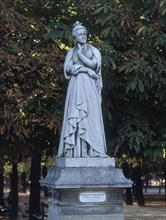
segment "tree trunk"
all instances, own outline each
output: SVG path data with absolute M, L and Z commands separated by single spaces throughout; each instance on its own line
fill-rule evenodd
M 37 149 L 35 149 L 34 154 L 31 161 L 31 178 L 30 193 L 29 210 L 29 220 L 33 220 L 36 219 L 32 216 L 35 214 L 40 214 L 40 182 L 39 184 L 41 169 L 41 152 Z
M 126 205 L 132 205 L 133 204 L 132 201 L 131 188 L 127 188 L 125 194 L 125 201 Z M 122 167 L 124 175 L 128 180 L 130 178 L 129 174 L 129 170 L 128 163 L 126 162 L 124 163 L 123 163 Z
M 3 196 L 4 198 L 4 191 L 3 193 L 4 187 L 4 177 L 3 173 L 4 169 L 3 171 L 3 166 L 0 162 L 0 206 L 4 206 L 4 201 Z
M 136 191 L 136 196 L 138 204 L 138 205 L 143 206 L 145 205 L 144 197 L 143 192 L 143 190 L 141 176 L 141 167 L 140 165 L 136 167 L 135 170 L 135 175 Z
M 15 162 L 13 162 L 12 165 L 11 183 L 11 190 L 12 194 L 11 203 L 11 215 L 12 219 L 17 218 L 18 216 L 18 174 L 17 163 Z
M 22 192 L 25 193 L 26 193 L 27 187 L 26 176 L 26 172 L 24 171 L 21 175 L 21 180 Z
M 45 164 L 42 168 L 42 176 L 44 179 L 47 175 L 48 169 L 47 171 L 47 167 Z M 44 187 L 44 196 L 47 197 L 48 195 L 48 191 L 47 187 Z
M 149 184 L 149 178 L 147 174 L 145 177 L 145 193 L 147 193 L 147 191 Z
M 166 165 L 164 169 L 164 173 L 165 185 L 165 197 L 166 195 Z M 166 154 L 165 156 L 165 166 L 166 164 Z

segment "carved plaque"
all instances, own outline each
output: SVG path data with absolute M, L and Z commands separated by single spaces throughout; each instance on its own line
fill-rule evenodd
M 80 202 L 84 202 L 82 203 L 87 202 L 85 203 L 90 202 L 105 202 L 106 200 L 106 193 L 104 192 L 84 192 L 80 193 L 80 197 L 79 195 Z

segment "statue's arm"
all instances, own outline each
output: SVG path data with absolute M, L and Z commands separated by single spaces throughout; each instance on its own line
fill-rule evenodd
M 95 69 L 97 64 L 97 61 L 95 56 L 94 55 L 92 59 L 87 58 L 83 53 L 82 55 L 82 51 L 81 53 L 79 50 L 78 55 L 80 59 L 85 65 L 91 69 Z
M 83 55 L 82 60 L 83 58 L 82 62 L 86 65 L 85 66 L 78 64 L 73 64 L 72 58 L 73 54 L 73 50 L 69 51 L 66 57 L 65 63 L 64 66 L 64 70 L 65 76 L 68 80 L 72 75 L 76 75 L 80 73 L 87 73 L 90 77 L 94 79 L 98 79 L 99 76 L 97 75 L 93 69 L 95 69 L 97 64 L 97 61 L 95 56 L 93 56 L 92 60 L 91 60 L 87 58 L 82 54 Z
M 80 73 L 87 73 L 90 77 L 94 79 L 98 79 L 99 76 L 95 73 L 95 71 L 87 67 L 82 66 L 81 65 L 79 69 L 78 67 L 77 71 L 76 69 L 74 73 L 76 75 Z
M 79 59 L 80 57 L 80 59 L 85 65 L 86 66 L 89 68 L 94 70 L 96 68 L 97 64 L 97 60 L 95 56 L 93 55 L 92 59 L 87 58 L 82 52 L 82 48 L 80 44 L 78 44 L 78 54 L 77 52 Z
M 68 52 L 65 59 L 64 66 L 64 74 L 67 79 L 70 79 L 71 75 L 71 73 L 69 71 L 69 65 L 71 62 L 71 60 L 73 52 L 72 50 Z
M 73 74 L 74 68 L 74 66 L 72 60 L 70 60 L 70 61 L 66 66 L 66 71 L 69 75 Z

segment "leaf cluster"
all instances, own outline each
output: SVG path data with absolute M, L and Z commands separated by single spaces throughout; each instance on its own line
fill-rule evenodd
M 108 143 L 110 147 L 115 149 L 114 154 L 119 156 L 125 153 L 129 156 L 144 157 L 142 156 L 163 157 L 163 148 L 166 147 L 165 137 L 166 137 L 165 119 L 166 107 L 166 66 L 165 59 L 166 49 L 165 51 L 166 39 L 165 31 L 166 23 L 166 3 L 164 0 L 158 1 L 148 0 L 150 1 L 105 1 L 91 0 L 91 7 L 97 17 L 96 24 L 98 27 L 100 38 L 99 47 L 102 53 L 103 61 L 103 66 L 104 82 L 105 88 L 103 94 L 107 108 L 105 116 L 106 120 L 106 131 L 108 139 Z
M 1 105 L 0 114 L 0 135 L 2 152 L 9 152 L 11 157 L 13 153 L 21 155 L 24 151 L 25 155 L 29 148 L 27 146 L 31 138 L 35 134 L 31 132 L 34 131 L 33 127 L 45 125 L 49 129 L 57 129 L 61 123 L 61 108 L 63 97 L 62 85 L 63 81 L 62 67 L 63 65 L 64 53 L 59 47 L 57 43 L 51 40 L 46 40 L 44 36 L 48 29 L 44 24 L 31 18 L 22 15 L 12 9 L 8 8 L 1 2 L 0 9 L 0 41 L 1 45 L 0 54 L 1 59 L 0 60 L 1 71 L 0 80 L 0 101 Z

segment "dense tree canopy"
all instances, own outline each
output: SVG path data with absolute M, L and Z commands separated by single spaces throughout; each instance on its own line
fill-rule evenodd
M 29 148 L 26 146 L 32 143 L 31 138 L 38 135 L 38 132 L 42 130 L 40 127 L 44 127 L 45 133 L 47 127 L 49 130 L 56 129 L 61 123 L 61 117 L 60 108 L 62 96 L 63 96 L 61 83 L 63 82 L 62 65 L 64 56 L 58 45 L 50 40 L 45 40 L 43 35 L 47 32 L 47 27 L 39 21 L 33 19 L 22 15 L 12 9 L 8 8 L 1 3 L 0 21 L 0 30 L 1 34 L 0 41 L 1 45 L 0 54 L 1 59 L 0 62 L 1 69 L 0 82 L 0 101 L 1 105 L 0 114 L 0 125 L 1 151 L 2 155 L 9 155 L 15 158 L 19 155 L 25 154 Z M 44 134 L 40 132 L 41 137 Z
M 155 1 L 156 0 L 140 1 L 122 0 L 118 1 L 114 0 L 110 1 L 101 0 L 79 1 L 72 0 L 66 1 L 29 1 L 25 0 L 19 1 L 16 0 L 8 3 L 13 8 L 20 13 L 15 13 L 5 8 L 1 11 L 1 39 L 2 43 L 1 56 L 1 64 L 3 73 L 1 76 L 1 82 L 3 85 L 1 89 L 3 107 L 1 113 L 1 137 L 6 134 L 5 131 L 12 131 L 15 136 L 24 137 L 28 136 L 28 129 L 24 130 L 25 124 L 33 124 L 36 120 L 45 126 L 59 125 L 60 120 L 58 107 L 63 103 L 58 101 L 62 94 L 63 81 L 62 74 L 63 51 L 66 46 L 72 46 L 73 42 L 69 37 L 72 25 L 77 20 L 81 21 L 90 30 L 89 39 L 94 44 L 101 50 L 103 61 L 103 77 L 104 81 L 103 100 L 103 109 L 105 114 L 107 141 L 110 154 L 121 155 L 128 152 L 128 156 L 162 156 L 162 150 L 165 146 L 166 129 L 165 124 L 166 92 L 165 89 L 166 80 L 165 67 L 165 40 L 166 4 L 165 0 Z M 7 128 L 12 121 L 14 123 L 12 129 Z M 8 138 L 14 137 L 8 134 Z M 30 126 L 29 131 L 34 129 Z M 11 108 L 13 111 L 11 115 Z
M 90 1 L 97 4 L 93 5 L 94 12 L 98 18 L 97 22 L 102 38 L 101 50 L 102 50 L 104 64 L 105 94 L 107 97 L 107 105 L 109 110 L 108 114 L 111 120 L 107 125 L 110 129 L 107 135 L 110 136 L 110 146 L 115 147 L 115 153 L 125 153 L 128 148 L 132 156 L 136 155 L 149 156 L 147 155 L 162 156 L 165 146 L 166 130 L 165 124 L 166 122 L 165 114 L 166 108 L 166 76 L 165 51 L 166 37 L 165 33 L 166 21 L 166 1 L 152 1 Z

